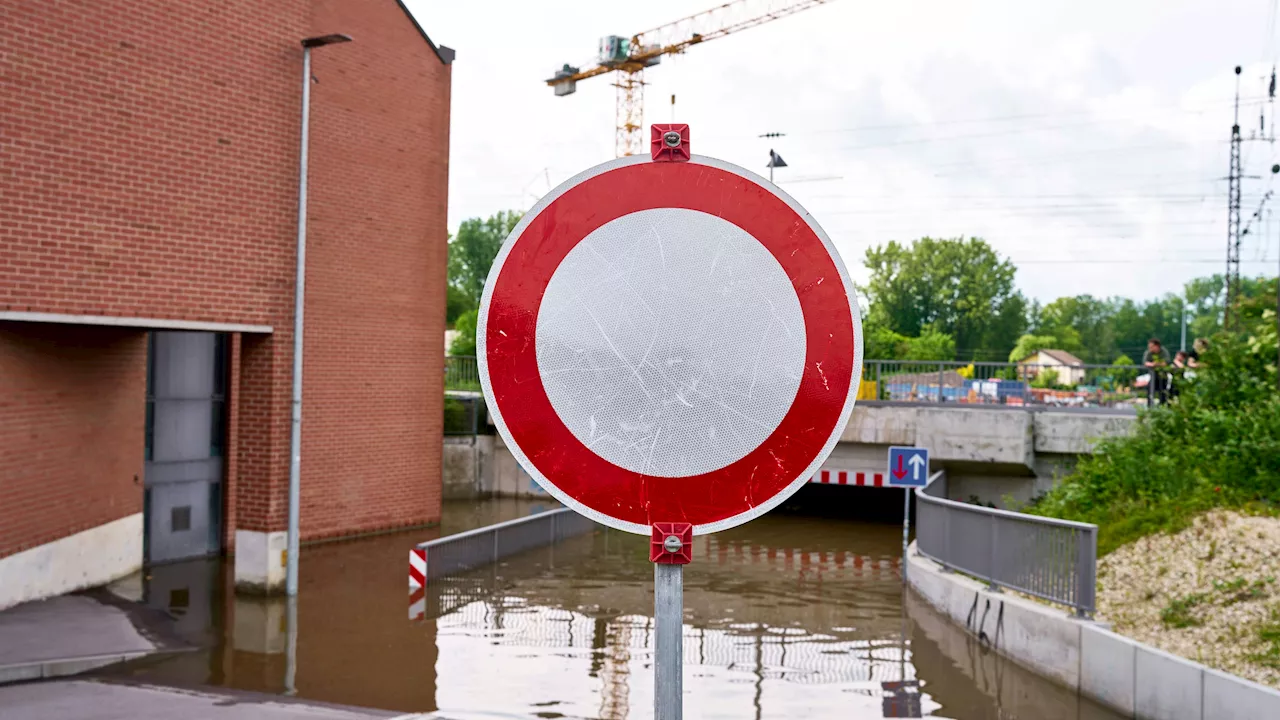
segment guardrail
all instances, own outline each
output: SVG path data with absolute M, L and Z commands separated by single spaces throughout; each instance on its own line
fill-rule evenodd
M 1133 365 L 1059 365 L 982 362 L 893 360 L 864 360 L 862 383 L 857 399 L 929 404 L 952 403 L 1028 406 L 1105 407 L 1147 406 L 1164 398 L 1154 391 L 1167 388 L 1171 379 L 1166 372 L 1158 383 L 1139 384 L 1139 378 L 1150 377 L 1149 368 Z M 446 355 L 445 362 L 445 390 L 480 391 L 475 357 Z
M 597 524 L 567 507 L 501 523 L 420 543 L 410 553 L 409 582 L 411 587 L 425 586 L 428 580 L 490 564 L 514 554 L 558 542 L 567 538 L 592 532 L 597 528 Z
M 986 581 L 993 590 L 1007 588 L 1073 608 L 1078 617 L 1091 617 L 1095 610 L 1097 526 L 1089 524 L 1023 514 L 945 499 L 945 475 L 939 471 L 931 477 L 927 486 L 916 490 L 917 511 L 917 552 L 949 569 Z
M 1136 381 L 1150 369 L 1133 365 L 1062 365 L 977 362 L 891 360 L 865 360 L 859 399 L 921 403 L 949 403 L 1084 407 L 1120 407 L 1150 404 L 1153 398 L 1146 387 L 1136 387 Z
M 479 392 L 481 388 L 479 380 L 476 358 L 472 356 L 455 356 L 445 355 L 444 360 L 444 390 L 471 391 Z

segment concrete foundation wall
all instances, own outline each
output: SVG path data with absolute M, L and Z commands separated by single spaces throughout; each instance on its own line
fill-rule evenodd
M 517 462 L 499 435 L 482 435 L 475 438 L 475 444 L 465 443 L 446 443 L 444 447 L 444 499 L 458 499 L 462 500 L 493 496 L 508 497 L 551 498 Z
M 840 443 L 823 468 L 884 473 L 887 447 L 892 444 L 929 448 L 932 470 L 946 470 L 953 480 L 949 497 L 968 501 L 972 496 L 1004 508 L 1009 500 L 1022 504 L 1051 488 L 1056 479 L 1070 472 L 1079 455 L 1092 453 L 1099 439 L 1127 434 L 1137 416 L 1106 411 L 1090 412 L 1009 407 L 864 403 L 857 405 Z
M 989 592 L 985 585 L 956 574 L 943 572 L 937 564 L 918 556 L 913 543 L 909 559 L 908 584 L 925 601 L 992 648 L 1022 666 L 1124 714 L 1142 720 L 1246 720 L 1280 717 L 1280 691 L 1211 669 L 1108 631 L 1096 623 L 1075 619 L 1062 610 L 1002 593 Z
M 1051 489 L 1056 479 L 1071 471 L 1079 454 L 1091 453 L 1098 439 L 1129 433 L 1135 415 L 1099 414 L 1023 408 L 858 404 L 840 441 L 822 468 L 882 474 L 886 468 L 889 445 L 928 447 L 933 470 L 946 470 L 951 478 L 949 498 L 968 501 L 972 496 L 1004 508 L 1009 501 L 1022 504 Z M 463 499 L 492 494 L 517 497 L 547 497 L 546 493 L 519 467 L 499 436 L 481 436 L 481 447 L 445 445 L 445 497 Z
M 504 497 L 546 498 L 551 497 L 519 464 L 498 435 L 495 439 L 492 464 L 491 484 L 486 486 L 486 490 L 491 494 Z
M 105 584 L 135 572 L 141 568 L 143 557 L 143 513 L 133 514 L 8 556 L 0 559 L 0 610 L 25 602 Z
M 452 438 L 447 438 L 443 448 L 443 498 L 447 500 L 467 500 L 487 496 L 493 493 L 494 481 L 494 454 L 495 436 L 478 435 L 473 438 L 464 438 L 465 442 L 451 442 Z

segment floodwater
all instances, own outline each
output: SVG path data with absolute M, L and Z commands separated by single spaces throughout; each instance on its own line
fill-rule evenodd
M 200 650 L 138 661 L 112 671 L 163 684 L 223 686 L 403 712 L 434 712 L 455 720 L 534 718 L 644 719 L 652 717 L 652 566 L 647 560 L 647 539 L 611 531 L 572 539 L 469 574 L 434 581 L 424 597 L 410 597 L 407 587 L 407 551 L 421 540 L 551 508 L 551 504 L 509 500 L 447 505 L 442 528 L 305 547 L 301 558 L 296 641 L 290 643 L 285 600 L 237 597 L 230 590 L 230 566 L 218 559 L 153 567 L 144 587 L 148 604 L 177 615 L 180 630 Z M 903 592 L 899 577 L 901 526 L 774 513 L 736 529 L 695 540 L 694 562 L 685 569 L 685 717 L 697 719 L 934 717 L 961 720 L 1120 720 L 1116 716 L 1010 663 Z

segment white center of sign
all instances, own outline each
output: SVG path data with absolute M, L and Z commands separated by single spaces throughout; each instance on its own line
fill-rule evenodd
M 716 470 L 743 458 L 772 434 L 794 401 L 805 361 L 805 324 L 798 297 L 782 266 L 760 242 L 736 225 L 712 215 L 687 209 L 662 208 L 634 212 L 599 227 L 571 250 L 551 278 L 538 312 L 536 339 L 539 372 L 551 404 L 563 422 L 584 445 L 609 462 L 636 473 L 665 477 L 686 477 Z

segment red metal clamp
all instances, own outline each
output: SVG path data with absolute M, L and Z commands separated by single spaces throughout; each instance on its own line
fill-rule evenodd
M 688 124 L 652 124 L 651 129 L 651 159 L 655 162 L 686 162 L 691 158 L 690 142 L 690 129 Z
M 683 522 L 667 523 L 652 523 L 651 532 L 650 561 L 659 564 L 690 564 L 692 557 L 692 524 Z

